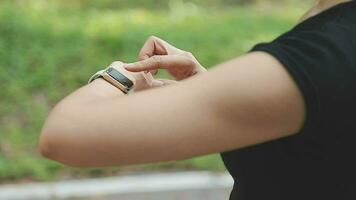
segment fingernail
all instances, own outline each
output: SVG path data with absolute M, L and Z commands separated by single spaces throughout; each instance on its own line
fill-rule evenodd
M 132 66 L 131 64 L 128 64 L 124 66 L 125 69 L 129 69 L 133 67 Z

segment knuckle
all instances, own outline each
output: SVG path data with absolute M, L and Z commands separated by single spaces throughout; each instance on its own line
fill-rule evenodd
M 197 64 L 197 62 L 195 58 L 191 52 L 183 52 L 182 55 L 185 59 L 184 58 L 186 65 L 193 66 Z
M 140 62 L 136 65 L 138 66 L 138 70 L 139 68 L 140 70 L 145 69 L 146 65 L 147 67 L 147 62 Z
M 195 58 L 193 54 L 190 52 L 184 51 L 182 54 L 187 57 L 190 58 Z
M 158 65 L 159 66 L 161 64 L 162 60 L 161 56 L 152 56 L 151 59 L 154 65 Z
M 192 66 L 193 66 L 197 65 L 196 61 L 193 59 L 187 59 L 187 65 Z
M 148 40 L 153 40 L 153 41 L 157 39 L 157 37 L 153 35 L 149 36 L 147 40 L 150 41 Z

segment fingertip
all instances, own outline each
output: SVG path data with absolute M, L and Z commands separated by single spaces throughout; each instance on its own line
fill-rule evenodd
M 130 65 L 132 64 L 128 64 L 124 66 L 125 69 L 129 71 L 135 71 L 134 68 L 135 70 L 134 66 Z

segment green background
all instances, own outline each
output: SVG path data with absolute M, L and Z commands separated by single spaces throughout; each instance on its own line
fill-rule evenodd
M 0 182 L 19 181 L 37 181 L 110 175 L 151 170 L 225 170 L 218 154 L 183 161 L 102 169 L 91 169 L 83 170 L 71 168 L 43 159 L 37 151 L 37 143 L 40 130 L 46 116 L 55 103 L 85 83 L 90 75 L 115 60 L 130 62 L 135 61 L 139 50 L 148 36 L 156 35 L 185 50 L 193 52 L 201 63 L 208 68 L 218 63 L 245 53 L 256 43 L 270 40 L 291 28 L 303 11 L 311 3 L 296 1 L 240 1 L 227 0 L 163 1 L 143 0 L 139 1 L 89 0 L 61 0 L 55 1 L 36 0 L 32 1 L 0 1 L 0 178 Z M 159 77 L 166 77 L 165 73 L 160 72 Z

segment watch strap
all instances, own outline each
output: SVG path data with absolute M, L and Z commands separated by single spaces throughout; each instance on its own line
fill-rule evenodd
M 102 75 L 105 71 L 106 69 L 102 70 L 100 70 L 93 75 L 92 75 L 88 81 L 88 84 L 95 80 L 96 79 L 102 77 Z

